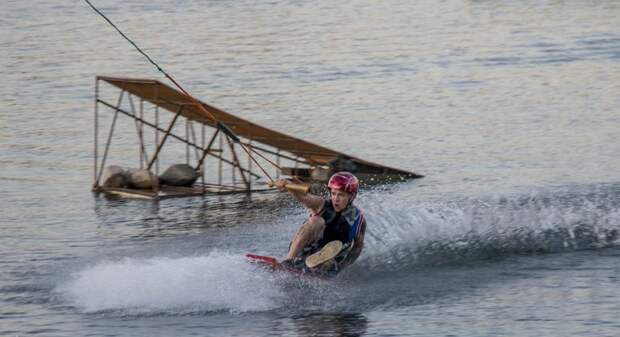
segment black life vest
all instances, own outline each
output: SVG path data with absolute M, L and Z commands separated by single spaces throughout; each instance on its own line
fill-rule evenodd
M 342 212 L 336 212 L 330 199 L 326 199 L 322 208 L 317 215 L 321 216 L 325 221 L 325 229 L 323 233 L 323 237 L 319 240 L 319 245 L 320 247 L 334 240 L 338 240 L 346 244 L 352 242 L 359 232 L 363 218 L 362 212 L 355 205 L 349 204 Z

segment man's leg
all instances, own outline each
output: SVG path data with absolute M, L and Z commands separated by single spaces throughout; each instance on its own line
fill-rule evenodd
M 324 229 L 325 229 L 325 222 L 323 218 L 319 216 L 312 216 L 301 226 L 294 238 L 292 242 L 288 253 L 285 260 L 293 259 L 299 254 L 304 247 L 320 239 Z

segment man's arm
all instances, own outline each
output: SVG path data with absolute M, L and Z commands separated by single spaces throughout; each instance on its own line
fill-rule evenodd
M 319 212 L 323 206 L 324 202 L 324 199 L 318 196 L 308 193 L 304 193 L 299 191 L 293 190 L 287 190 L 293 197 L 295 199 L 303 204 L 307 208 L 311 210 L 314 215 Z M 287 180 L 279 180 L 275 182 L 275 186 L 281 190 L 285 190 L 285 187 L 288 182 Z

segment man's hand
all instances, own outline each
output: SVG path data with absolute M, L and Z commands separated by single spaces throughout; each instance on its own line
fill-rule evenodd
M 277 188 L 282 192 L 287 191 L 286 186 L 289 182 L 288 180 L 284 179 L 279 179 L 273 182 L 273 186 Z

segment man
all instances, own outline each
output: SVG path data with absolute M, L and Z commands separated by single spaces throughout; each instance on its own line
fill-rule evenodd
M 359 257 L 363 247 L 366 222 L 362 212 L 352 204 L 357 194 L 359 183 L 358 179 L 352 174 L 348 172 L 338 172 L 329 179 L 328 186 L 330 195 L 328 199 L 294 190 L 289 190 L 292 196 L 311 211 L 311 216 L 299 229 L 292 241 L 287 255 L 282 264 L 286 266 L 300 269 L 310 266 L 306 260 L 312 258 L 321 272 L 334 273 L 351 264 Z M 284 190 L 287 183 L 287 180 L 278 180 L 275 184 L 280 190 Z

